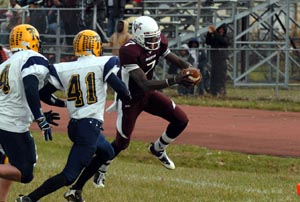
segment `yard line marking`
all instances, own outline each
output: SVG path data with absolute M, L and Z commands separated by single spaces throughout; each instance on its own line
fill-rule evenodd
M 211 182 L 199 181 L 195 182 L 195 181 L 178 178 L 166 178 L 168 177 L 164 178 L 164 181 L 177 182 L 177 183 L 186 184 L 198 187 L 211 187 L 224 189 L 229 190 L 233 190 L 250 193 L 265 194 L 282 194 L 284 190 L 280 189 L 274 189 L 276 188 L 262 190 L 248 187 L 245 189 L 242 188 L 244 187 L 233 186 L 227 185 L 223 183 L 215 182 Z M 143 180 L 147 181 L 151 180 L 160 181 L 163 179 L 160 177 L 151 177 L 136 175 L 132 174 L 132 175 L 125 176 L 131 180 L 135 180 L 136 181 Z

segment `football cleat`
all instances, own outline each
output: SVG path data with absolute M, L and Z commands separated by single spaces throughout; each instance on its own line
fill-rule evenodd
M 106 174 L 105 172 L 101 172 L 99 169 L 94 176 L 93 183 L 96 188 L 104 188 L 105 186 L 105 174 Z
M 148 147 L 148 151 L 158 159 L 164 167 L 165 167 L 172 170 L 175 169 L 175 165 L 173 161 L 168 157 L 165 150 L 161 151 L 156 151 L 154 148 L 154 143 L 150 143 L 152 144 Z
M 15 202 L 32 202 L 32 200 L 27 196 L 20 195 L 19 198 L 15 199 Z
M 66 193 L 65 191 L 64 198 L 69 202 L 85 202 L 82 198 L 82 192 L 81 190 L 77 190 L 69 189 Z

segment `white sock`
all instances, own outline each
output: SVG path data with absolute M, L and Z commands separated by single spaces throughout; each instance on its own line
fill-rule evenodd
M 161 137 L 158 138 L 154 143 L 154 149 L 157 151 L 162 151 L 166 150 L 167 147 L 170 143 L 174 141 L 174 139 L 169 138 L 166 133 L 167 132 L 164 132 Z
M 109 167 L 111 162 L 113 161 L 111 160 L 109 161 L 105 162 L 107 163 L 102 164 L 98 170 L 103 173 L 106 173 Z

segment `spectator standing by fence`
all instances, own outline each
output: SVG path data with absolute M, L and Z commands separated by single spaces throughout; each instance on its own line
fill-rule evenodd
M 227 30 L 227 25 L 225 24 L 220 25 L 217 29 L 212 25 L 209 26 L 206 38 L 206 44 L 211 46 L 210 54 L 211 64 L 211 72 L 210 89 L 210 93 L 214 96 L 219 96 L 217 95 L 225 96 L 226 94 L 226 87 L 227 67 L 228 51 L 227 49 L 229 45 L 229 41 L 227 35 L 226 36 Z
M 120 20 L 117 24 L 116 30 L 110 38 L 109 43 L 105 43 L 104 42 L 103 47 L 108 47 L 112 48 L 112 55 L 114 55 L 118 56 L 119 54 L 119 48 L 126 42 L 131 38 L 131 36 L 128 31 L 129 25 L 128 21 L 124 20 Z

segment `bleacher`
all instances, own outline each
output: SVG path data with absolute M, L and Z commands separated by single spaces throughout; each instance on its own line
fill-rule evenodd
M 228 74 L 235 85 L 251 85 L 251 81 L 246 79 L 251 72 L 263 65 L 262 60 L 270 66 L 271 71 L 273 72 L 280 68 L 268 58 L 263 57 L 267 51 L 262 54 L 255 50 L 255 47 L 269 49 L 268 54 L 273 55 L 277 54 L 277 49 L 283 51 L 285 48 L 292 47 L 295 52 L 299 47 L 299 36 L 296 35 L 290 36 L 284 32 L 289 29 L 287 26 L 295 28 L 296 32 L 300 33 L 299 19 L 297 19 L 289 13 L 297 9 L 299 13 L 300 6 L 298 0 L 270 0 L 266 1 L 260 0 L 214 0 L 213 4 L 207 5 L 204 0 L 144 0 L 141 7 L 134 7 L 129 2 L 126 6 L 126 13 L 124 17 L 131 23 L 138 15 L 148 15 L 154 18 L 158 23 L 163 33 L 168 36 L 170 49 L 177 50 L 182 44 L 186 43 L 192 38 L 197 37 L 203 41 L 207 31 L 207 25 L 212 24 L 218 26 L 223 23 L 229 24 L 229 33 L 232 39 L 231 56 L 229 60 L 230 69 Z M 42 34 L 45 40 L 44 46 L 44 53 L 50 56 L 54 62 L 58 62 L 65 56 L 72 55 L 70 48 L 66 45 L 65 40 L 66 35 L 62 32 L 62 27 L 60 23 L 56 35 Z M 288 63 L 292 63 L 293 69 L 300 69 L 300 63 L 297 54 L 284 55 L 291 60 L 282 59 L 287 68 L 279 71 L 280 78 L 279 79 L 280 85 L 288 85 L 290 77 L 294 77 L 294 75 L 289 75 Z M 94 21 L 92 27 L 103 36 L 103 41 L 107 40 L 106 32 L 107 20 L 104 24 L 104 27 L 99 26 L 98 22 Z M 254 53 L 259 60 L 254 65 L 240 58 Z M 84 22 L 84 5 L 79 5 L 76 9 L 81 17 L 80 20 Z M 165 76 L 166 64 L 162 63 L 162 69 L 157 73 L 157 77 L 161 78 Z M 22 22 L 25 22 L 27 9 L 23 8 Z M 9 33 L 1 32 L 0 37 L 7 37 Z M 275 85 L 274 79 L 269 79 L 268 84 Z M 252 37 L 257 34 L 262 35 L 266 37 Z M 288 21 L 279 21 L 287 16 Z M 203 44 L 205 51 L 210 49 Z M 61 9 L 54 8 L 59 14 Z M 50 8 L 38 8 L 49 11 Z M 104 50 L 107 55 L 111 50 Z M 60 14 L 56 21 L 60 22 Z M 0 8 L 0 11 L 5 11 L 5 8 Z M 0 20 L 5 21 L 2 16 Z M 246 52 L 245 56 L 240 56 Z M 285 24 L 289 21 L 290 25 Z

